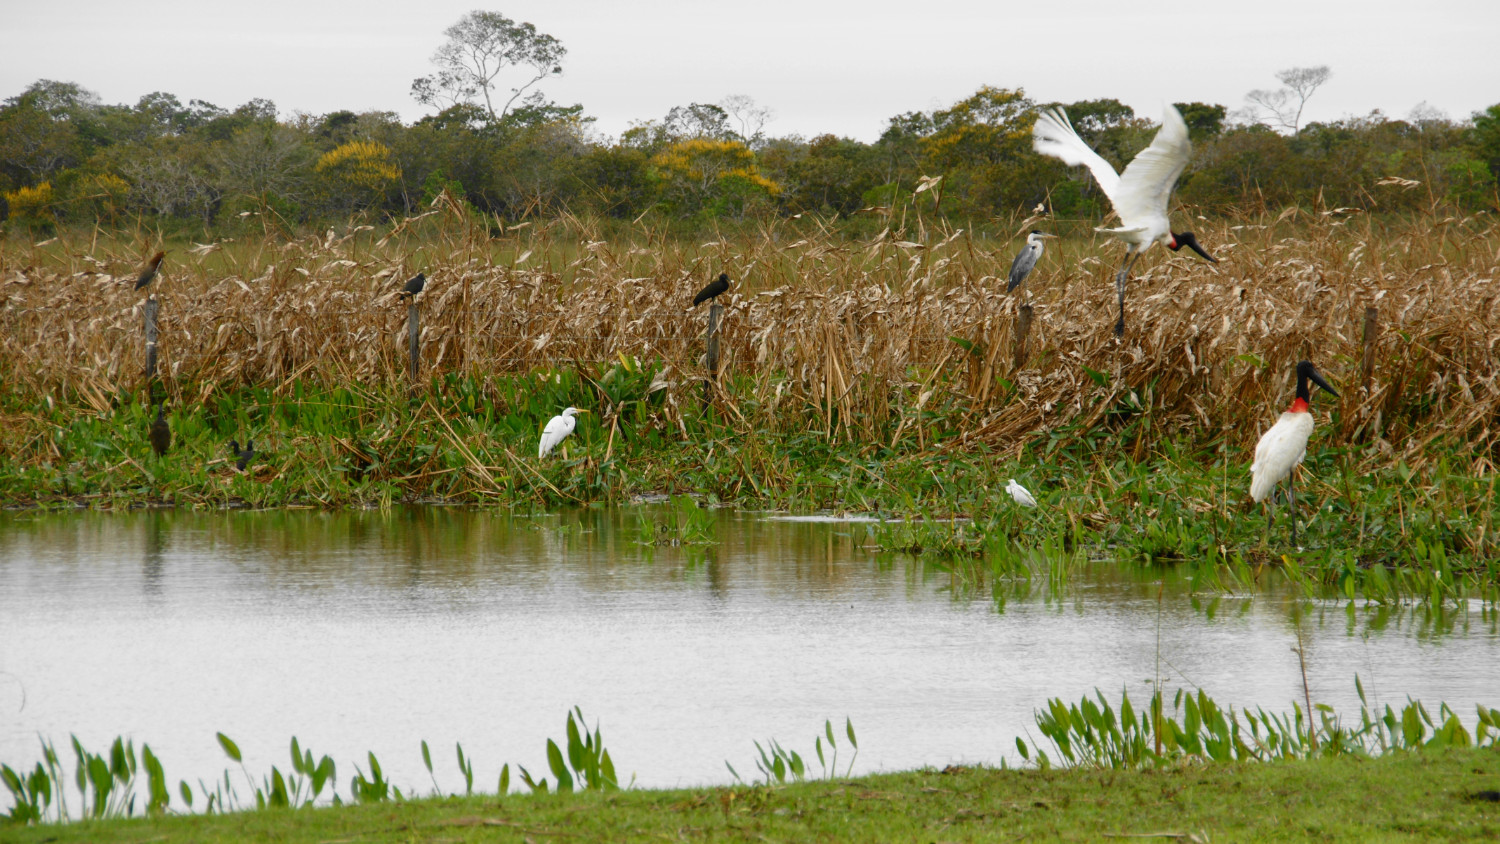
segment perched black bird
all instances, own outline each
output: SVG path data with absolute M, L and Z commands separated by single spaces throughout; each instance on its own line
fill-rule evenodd
M 236 468 L 239 472 L 244 472 L 253 459 L 255 455 L 253 439 L 247 440 L 246 449 L 241 450 L 237 440 L 231 440 L 229 444 L 232 452 L 237 459 Z
M 692 303 L 694 307 L 706 300 L 711 300 L 728 290 L 730 286 L 730 277 L 722 272 L 715 280 L 711 282 L 696 294 Z
M 419 272 L 416 276 L 409 280 L 404 286 L 401 293 L 398 295 L 398 299 L 409 297 L 413 297 L 423 291 L 425 284 L 425 274 Z
M 139 290 L 145 287 L 156 277 L 159 266 L 165 255 L 165 251 L 158 251 L 150 260 L 140 274 L 137 281 L 134 286 L 134 290 Z
M 158 412 L 155 419 L 149 427 L 149 437 L 153 450 L 159 459 L 169 450 L 171 442 L 171 431 L 168 423 L 164 417 L 164 406 L 158 403 Z

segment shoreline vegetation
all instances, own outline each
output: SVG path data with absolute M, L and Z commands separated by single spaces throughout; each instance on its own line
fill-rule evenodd
M 1286 546 L 1244 494 L 1253 442 L 1291 398 L 1293 362 L 1313 358 L 1343 396 L 1314 401 L 1316 424 L 1301 482 L 1307 546 L 1353 570 L 1406 565 L 1496 582 L 1495 473 L 1500 421 L 1500 234 L 1489 220 L 1299 212 L 1199 222 L 1199 237 L 1223 256 L 1218 266 L 1160 252 L 1128 282 L 1131 329 L 1120 343 L 1110 335 L 1112 250 L 1087 223 L 1046 222 L 1062 235 L 1015 297 L 1000 283 L 1016 243 L 912 216 L 874 239 L 848 239 L 814 222 L 775 224 L 691 244 L 645 228 L 622 240 L 604 240 L 589 221 L 569 216 L 498 238 L 460 203 L 438 201 L 430 212 L 381 229 L 354 224 L 316 236 L 166 245 L 169 256 L 150 289 L 133 291 L 143 233 L 72 232 L 35 244 L 1 244 L 0 499 L 7 507 L 232 506 L 384 506 L 397 502 L 548 507 L 624 502 L 642 493 L 691 494 L 710 504 L 975 519 L 991 535 L 1027 532 L 1096 548 L 1138 548 L 1149 560 L 1210 556 L 1275 563 Z M 724 303 L 717 378 L 702 366 L 706 308 L 688 309 L 691 294 L 722 269 L 736 280 Z M 402 281 L 419 270 L 430 278 L 420 298 L 420 375 L 408 379 Z M 592 411 L 548 460 L 532 457 L 542 424 L 567 405 Z M 146 379 L 142 316 L 148 293 L 159 303 L 158 378 Z M 165 401 L 173 448 L 159 460 L 148 445 L 153 399 Z M 1026 523 L 1001 489 L 1014 476 L 1044 504 Z M 255 459 L 240 473 L 227 443 L 254 439 Z M 1021 304 L 1033 314 L 1023 349 L 1017 337 Z M 1041 218 L 1006 226 L 1025 233 Z
M 31 840 L 23 826 L 57 840 L 138 840 L 137 834 L 210 840 L 268 835 L 262 817 L 276 818 L 277 840 L 325 840 L 332 830 L 364 836 L 426 837 L 442 828 L 510 827 L 546 835 L 558 812 L 587 817 L 594 839 L 643 838 L 683 814 L 708 824 L 699 837 L 738 836 L 744 827 L 774 825 L 781 834 L 813 830 L 836 841 L 918 835 L 955 808 L 941 794 L 992 809 L 963 808 L 942 823 L 979 823 L 985 834 L 1041 823 L 1039 832 L 1099 835 L 1101 824 L 1132 824 L 1165 811 L 1178 812 L 1168 837 L 1201 841 L 1274 829 L 1252 806 L 1279 803 L 1313 838 L 1333 829 L 1346 836 L 1360 829 L 1405 837 L 1477 838 L 1494 835 L 1500 824 L 1494 778 L 1500 775 L 1500 711 L 1479 704 L 1472 732 L 1446 704 L 1434 716 L 1421 702 L 1370 707 L 1358 678 L 1359 719 L 1347 721 L 1322 704 L 1312 719 L 1298 706 L 1283 714 L 1222 707 L 1204 691 L 1155 694 L 1140 708 L 1097 692 L 1073 704 L 1053 698 L 1035 716 L 1045 742 L 1014 740 L 1023 768 L 956 766 L 851 777 L 860 750 L 852 722 L 836 732 L 830 720 L 805 756 L 775 740 L 755 743 L 754 773 L 743 778 L 726 759 L 734 786 L 639 790 L 619 781 L 601 729 L 576 708 L 567 715 L 564 739 L 546 741 L 547 768 L 536 776 L 522 766 L 502 765 L 494 793 L 475 785 L 474 760 L 457 744 L 455 755 L 463 791 L 443 789 L 427 741 L 419 745 L 432 788 L 388 781 L 374 753 L 354 768 L 343 791 L 336 762 L 291 740 L 291 766 L 285 774 L 275 765 L 256 782 L 233 739 L 218 733 L 218 744 L 239 770 L 194 786 L 183 780 L 172 786 L 163 765 L 147 746 L 118 738 L 106 753 L 94 754 L 72 738 L 75 772 L 68 772 L 67 756 L 44 739 L 42 760 L 30 772 L 0 765 L 0 778 L 14 799 L 8 818 L 18 841 Z M 908 805 L 900 820 L 862 803 L 870 798 Z M 1212 795 L 1185 806 L 1175 795 L 1188 787 Z M 1386 798 L 1353 797 L 1349 790 L 1375 784 Z M 1134 805 L 1112 791 L 1150 797 Z M 374 804 L 389 808 L 377 816 L 362 810 Z M 285 827 L 286 812 L 295 812 L 300 823 Z M 1143 834 L 1128 825 L 1111 834 Z M 806 803 L 798 812 L 773 807 Z M 1339 817 L 1334 805 L 1357 812 Z M 1296 793 L 1292 783 L 1317 786 Z

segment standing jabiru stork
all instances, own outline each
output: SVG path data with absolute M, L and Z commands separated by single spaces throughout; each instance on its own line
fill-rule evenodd
M 1293 546 L 1297 545 L 1294 471 L 1304 459 L 1308 440 L 1315 426 L 1310 410 L 1309 381 L 1334 397 L 1339 395 L 1318 372 L 1310 361 L 1302 360 L 1296 366 L 1296 395 L 1290 407 L 1259 440 L 1251 469 L 1252 479 L 1250 489 L 1252 499 L 1258 504 L 1272 495 L 1276 486 L 1284 477 L 1289 485 L 1289 505 L 1292 512 L 1291 536 Z M 1274 519 L 1274 497 L 1268 510 L 1267 538 Z
M 1191 148 L 1186 125 L 1175 107 L 1167 105 L 1162 126 L 1150 145 L 1133 159 L 1122 174 L 1117 174 L 1113 167 L 1078 136 L 1061 107 L 1044 110 L 1038 117 L 1033 129 L 1033 146 L 1037 152 L 1060 159 L 1070 165 L 1086 165 L 1120 217 L 1121 227 L 1096 229 L 1114 236 L 1127 244 L 1126 261 L 1115 277 L 1120 314 L 1114 329 L 1116 337 L 1124 333 L 1124 294 L 1127 277 L 1136 259 L 1158 241 L 1174 252 L 1186 245 L 1211 262 L 1218 263 L 1197 241 L 1192 232 L 1172 234 L 1168 214 L 1168 204 L 1173 187 L 1189 161 Z

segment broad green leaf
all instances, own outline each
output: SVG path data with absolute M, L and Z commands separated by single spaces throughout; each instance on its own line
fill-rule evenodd
M 238 745 L 220 731 L 217 735 L 218 742 L 230 758 L 238 763 L 243 761 Z

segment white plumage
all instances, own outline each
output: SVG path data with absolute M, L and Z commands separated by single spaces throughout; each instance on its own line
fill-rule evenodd
M 538 453 L 540 458 L 546 456 L 560 443 L 573 432 L 576 426 L 575 413 L 586 412 L 573 407 L 568 407 L 561 414 L 550 419 L 543 430 L 540 440 Z
M 1256 447 L 1254 462 L 1251 467 L 1252 480 L 1250 488 L 1251 497 L 1257 503 L 1264 501 L 1272 492 L 1277 484 L 1289 477 L 1295 466 L 1301 463 L 1305 457 L 1307 444 L 1314 427 L 1314 421 L 1310 412 L 1288 412 L 1283 413 L 1277 422 L 1263 434 Z
M 1122 224 L 1116 228 L 1099 228 L 1127 244 L 1127 259 L 1116 278 L 1121 317 L 1115 329 L 1117 335 L 1124 331 L 1124 284 L 1134 261 L 1158 241 L 1175 251 L 1185 244 L 1209 261 L 1218 262 L 1200 246 L 1190 231 L 1177 236 L 1171 232 L 1168 209 L 1171 191 L 1192 155 L 1187 126 L 1174 106 L 1166 105 L 1162 125 L 1149 147 L 1139 153 L 1121 175 L 1079 137 L 1061 108 L 1045 109 L 1039 116 L 1033 129 L 1033 147 L 1037 152 L 1057 158 L 1070 165 L 1086 165 L 1110 201 Z
M 1037 501 L 1029 491 L 1015 480 L 1010 479 L 1006 489 L 1014 501 L 1021 506 L 1030 508 L 1034 508 L 1038 506 Z
M 1034 130 L 1034 150 L 1058 158 L 1068 164 L 1087 166 L 1120 218 L 1121 227 L 1104 229 L 1142 252 L 1158 240 L 1166 244 L 1171 238 L 1167 209 L 1171 190 L 1192 155 L 1187 126 L 1174 106 L 1165 107 L 1162 126 L 1148 148 L 1137 155 L 1121 175 L 1078 136 L 1061 108 L 1047 109 L 1038 117 Z

